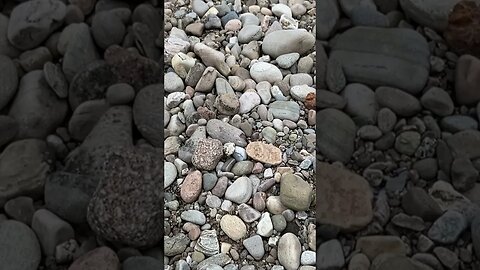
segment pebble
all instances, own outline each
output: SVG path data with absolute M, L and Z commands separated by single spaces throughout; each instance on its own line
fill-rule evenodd
M 276 82 L 281 81 L 283 78 L 281 71 L 275 66 L 269 63 L 263 62 L 258 62 L 254 64 L 253 64 L 250 69 L 250 76 L 258 83 L 262 82 L 263 81 L 267 81 L 272 84 Z
M 252 194 L 253 189 L 252 182 L 248 177 L 243 176 L 235 180 L 233 184 L 228 187 L 225 193 L 225 198 L 238 204 L 246 203 L 250 198 Z
M 231 215 L 225 215 L 221 218 L 220 222 L 220 226 L 222 230 L 226 233 L 228 237 L 235 241 L 237 241 L 245 237 L 247 233 L 247 229 L 245 225 L 241 219 L 239 217 Z
M 313 195 L 313 191 L 309 184 L 305 181 L 299 177 L 292 174 L 284 174 L 281 179 L 280 192 L 280 199 L 283 205 L 290 209 L 297 211 L 305 211 L 309 209 L 312 201 Z
M 206 219 L 205 215 L 201 212 L 197 210 L 188 210 L 183 212 L 182 211 L 181 217 L 183 220 L 199 225 L 203 225 L 206 223 Z
M 298 269 L 300 265 L 301 249 L 301 245 L 298 239 L 294 234 L 290 233 L 286 233 L 279 239 L 278 244 L 278 259 L 281 265 L 287 270 L 294 270 Z
M 181 186 L 180 195 L 182 199 L 183 200 L 187 203 L 191 203 L 197 200 L 201 192 L 202 184 L 202 176 L 201 172 L 197 170 L 188 174 L 185 178 Z
M 41 259 L 41 250 L 40 245 L 34 232 L 26 225 L 20 222 L 12 220 L 7 220 L 0 222 L 0 239 L 2 243 L 0 247 L 0 265 L 16 267 L 13 269 L 24 270 L 34 270 L 39 267 Z
M 265 252 L 263 245 L 262 236 L 261 238 L 259 235 L 255 235 L 251 237 L 244 240 L 243 239 L 243 244 L 252 257 L 253 257 L 257 260 L 259 260 L 264 256 Z

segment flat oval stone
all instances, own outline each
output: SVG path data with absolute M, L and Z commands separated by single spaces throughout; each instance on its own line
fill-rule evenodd
M 253 159 L 260 162 L 273 165 L 279 165 L 282 161 L 282 153 L 280 149 L 270 144 L 266 144 L 262 142 L 252 142 L 247 145 L 246 150 L 248 156 Z
M 0 240 L 2 244 L 0 246 L 0 265 L 5 266 L 14 267 L 10 269 L 21 270 L 34 270 L 38 268 L 41 260 L 41 252 L 39 243 L 35 234 L 28 226 L 20 222 L 12 220 L 8 220 L 0 222 Z
M 221 228 L 232 240 L 237 241 L 246 236 L 247 232 L 247 229 L 244 223 L 239 217 L 226 214 L 228 215 L 223 216 L 221 220 L 220 221 L 220 226 Z
M 315 46 L 315 39 L 313 35 L 305 30 L 297 29 L 295 30 L 280 30 L 272 32 L 266 36 L 263 41 L 262 47 L 262 51 L 266 54 L 270 55 L 271 57 L 276 58 L 281 55 L 295 52 L 301 55 L 306 53 Z

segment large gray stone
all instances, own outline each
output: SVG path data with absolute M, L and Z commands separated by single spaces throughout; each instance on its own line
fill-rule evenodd
M 281 55 L 295 52 L 302 55 L 306 53 L 315 46 L 315 39 L 313 35 L 305 30 L 299 29 L 295 30 L 280 30 L 272 32 L 266 36 L 263 41 L 262 47 L 262 51 L 266 54 L 270 55 L 271 57 L 276 58 Z
M 438 31 L 442 31 L 446 29 L 448 25 L 448 17 L 451 11 L 456 3 L 460 2 L 460 0 L 444 0 L 440 1 L 432 0 L 400 0 L 399 2 L 403 10 L 408 17 L 420 25 L 428 27 Z
M 349 82 L 357 82 L 366 84 L 372 87 L 385 86 L 389 86 L 399 88 L 410 93 L 417 93 L 421 91 L 427 81 L 430 68 L 429 59 L 429 50 L 427 42 L 424 37 L 415 31 L 409 29 L 397 28 L 393 29 L 368 27 L 354 27 L 345 32 L 332 41 L 332 49 L 330 57 L 336 60 L 342 64 L 343 70 Z

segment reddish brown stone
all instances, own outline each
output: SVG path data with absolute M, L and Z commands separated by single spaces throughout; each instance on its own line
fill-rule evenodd
M 180 195 L 183 200 L 187 203 L 193 203 L 199 196 L 201 192 L 202 188 L 202 174 L 200 171 L 196 170 L 186 176 L 181 186 Z
M 101 247 L 93 250 L 87 253 L 76 260 L 67 270 L 89 270 L 93 269 L 112 270 L 120 270 L 120 262 L 115 252 L 107 247 Z
M 316 94 L 314 93 L 308 93 L 307 95 L 304 103 L 306 108 L 308 109 L 315 110 L 316 106 Z
M 480 57 L 480 6 L 473 1 L 467 1 L 463 0 L 456 4 L 449 16 L 448 26 L 444 34 L 447 43 L 459 54 L 471 54 Z

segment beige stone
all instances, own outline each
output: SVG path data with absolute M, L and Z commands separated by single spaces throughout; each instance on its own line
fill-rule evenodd
M 224 216 L 223 216 L 220 222 L 220 226 L 221 228 L 232 240 L 237 241 L 245 237 L 247 233 L 246 225 L 244 223 L 239 217 L 231 215 L 226 215 Z
M 350 232 L 359 230 L 369 224 L 373 217 L 372 204 L 373 194 L 367 181 L 362 177 L 343 168 L 325 163 L 318 162 L 317 165 L 317 205 L 317 220 L 322 224 L 330 224 L 338 227 L 343 231 Z
M 273 145 L 260 142 L 252 142 L 247 145 L 246 150 L 248 156 L 253 159 L 260 162 L 273 165 L 279 165 L 282 161 L 282 155 L 281 150 Z

